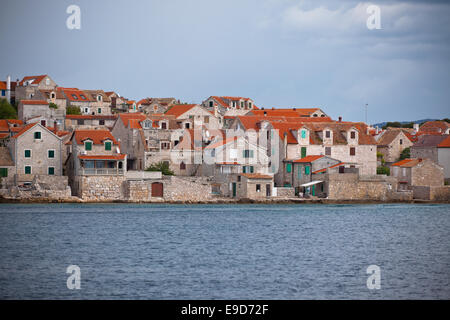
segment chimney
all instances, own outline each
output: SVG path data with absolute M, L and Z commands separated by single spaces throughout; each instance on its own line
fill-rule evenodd
M 261 110 L 264 110 L 264 107 L 262 107 Z
M 419 130 L 419 124 L 418 123 L 414 123 L 413 126 L 414 131 L 417 133 Z
M 11 104 L 11 78 L 9 74 L 7 77 L 6 86 L 7 84 L 6 91 L 6 98 L 9 104 L 10 102 Z
M 58 124 L 56 120 L 54 122 L 54 129 L 56 135 L 58 131 Z
M 295 106 L 294 108 L 292 108 L 293 111 L 297 111 L 296 110 Z
M 338 118 L 338 122 L 342 122 L 342 116 L 339 116 Z
M 264 116 L 267 116 L 267 112 L 265 110 L 264 112 Z
M 380 131 L 380 129 L 377 125 L 376 127 L 376 134 L 378 135 Z

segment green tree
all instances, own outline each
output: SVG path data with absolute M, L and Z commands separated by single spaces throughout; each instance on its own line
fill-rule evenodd
M 155 171 L 162 172 L 163 175 L 167 175 L 171 176 L 175 174 L 174 173 L 169 167 L 169 164 L 165 162 L 157 162 L 159 163 L 155 163 L 149 166 L 145 171 Z
M 77 106 L 67 106 L 66 110 L 66 114 L 69 115 L 81 115 L 81 111 L 79 107 Z
M 49 103 L 49 108 L 56 109 L 58 109 L 58 105 L 54 103 L 50 102 L 52 103 Z
M 17 112 L 15 108 L 5 99 L 1 99 L 0 102 L 0 119 L 17 119 Z
M 382 127 L 382 129 L 386 129 L 387 127 L 400 128 L 402 127 L 402 124 L 399 122 L 387 122 L 385 126 Z
M 402 128 L 413 128 L 414 126 L 414 122 L 409 122 L 411 123 L 406 123 L 402 125 Z
M 410 147 L 406 148 L 402 151 L 400 156 L 399 159 L 400 160 L 401 160 L 405 159 L 410 158 Z

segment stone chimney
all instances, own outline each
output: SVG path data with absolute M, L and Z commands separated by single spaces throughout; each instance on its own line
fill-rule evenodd
M 413 126 L 414 131 L 417 133 L 419 130 L 419 124 L 418 123 L 414 123 Z
M 9 75 L 7 76 L 6 87 L 6 98 L 9 104 L 10 102 L 11 104 L 11 76 Z
M 338 122 L 342 122 L 342 116 L 339 116 L 338 118 Z

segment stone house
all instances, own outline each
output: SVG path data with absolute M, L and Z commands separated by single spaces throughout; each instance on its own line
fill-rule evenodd
M 64 120 L 66 113 L 65 107 L 61 107 L 54 108 L 50 106 L 48 100 L 29 100 L 21 99 L 18 105 L 18 115 L 19 119 L 25 122 L 29 122 L 29 120 L 39 118 L 40 123 L 44 126 L 53 126 L 55 121 L 60 127 L 64 124 Z
M 180 103 L 174 98 L 146 98 L 139 101 L 138 101 L 136 105 L 137 105 L 138 111 L 147 114 L 161 114 L 167 112 L 168 109 L 174 105 Z
M 85 192 L 85 177 L 104 176 L 113 177 L 112 180 L 122 181 L 123 176 L 126 172 L 126 165 L 127 159 L 126 154 L 122 153 L 120 148 L 120 144 L 113 136 L 109 130 L 75 130 L 66 144 L 70 146 L 70 154 L 66 162 L 67 173 L 72 190 L 72 194 L 79 196 Z
M 183 128 L 190 129 L 201 128 L 210 129 L 222 129 L 222 118 L 216 113 L 208 111 L 207 109 L 199 105 L 195 104 L 178 104 L 172 106 L 164 115 L 171 115 L 175 117 L 175 119 L 183 121 Z M 191 126 L 193 121 L 193 128 Z
M 429 159 L 420 159 L 405 159 L 391 165 L 391 169 L 390 172 L 392 176 L 397 178 L 399 186 L 398 187 L 399 190 L 410 190 L 414 186 L 444 186 L 444 172 L 443 168 L 431 160 Z
M 255 108 L 254 103 L 252 99 L 243 97 L 221 96 L 211 96 L 202 102 L 202 106 L 211 112 L 215 114 L 219 114 L 223 117 L 224 116 L 231 116 L 244 115 Z
M 39 90 L 56 90 L 57 84 L 47 75 L 40 75 L 38 76 L 28 76 L 24 77 L 21 81 L 19 81 L 15 89 L 15 99 L 17 102 L 21 100 L 30 100 L 35 99 L 36 95 L 40 95 Z
M 23 127 L 21 130 L 10 139 L 9 146 L 10 153 L 15 164 L 16 181 L 32 181 L 35 175 L 52 175 L 59 176 L 63 174 L 62 154 L 63 150 L 63 138 L 54 133 L 53 131 L 39 123 L 33 123 Z
M 65 119 L 65 128 L 72 131 L 78 129 L 91 129 L 95 128 L 112 129 L 117 119 L 118 115 L 108 115 L 99 114 L 95 115 L 67 115 Z
M 62 93 L 67 101 L 67 106 L 75 106 L 79 107 L 82 114 L 85 115 L 111 115 L 111 100 L 106 94 L 103 90 L 81 90 L 77 88 L 66 88 L 58 87 L 57 90 Z
M 111 109 L 111 98 L 102 90 L 82 90 L 90 96 L 90 100 L 94 100 L 95 102 L 91 104 L 91 113 L 94 112 L 94 114 L 99 115 L 110 115 L 112 114 Z
M 231 188 L 230 197 L 236 198 L 247 199 L 253 199 L 255 200 L 260 199 L 269 198 L 273 196 L 273 188 L 274 188 L 272 175 L 256 173 L 242 173 L 233 177 L 233 181 L 231 183 Z
M 388 128 L 380 133 L 376 138 L 377 146 L 377 151 L 382 154 L 383 154 L 383 158 L 387 165 L 397 162 L 401 154 L 404 149 L 409 148 L 413 145 L 411 132 L 409 130 L 400 128 Z
M 294 187 L 296 195 L 303 194 L 309 194 L 315 196 L 317 195 L 316 188 L 321 186 L 322 181 L 318 180 L 313 182 L 312 178 L 313 174 L 317 174 L 326 171 L 327 168 L 332 168 L 340 166 L 344 166 L 344 163 L 336 159 L 322 155 L 311 155 L 298 159 L 287 159 L 283 161 L 283 183 L 284 187 Z
M 15 165 L 10 153 L 10 151 L 7 147 L 3 146 L 0 146 L 0 179 L 1 183 L 0 184 L 0 188 L 1 188 L 5 181 L 4 180 L 10 179 L 14 176 L 15 172 Z
M 441 134 L 439 135 L 446 134 L 450 134 L 450 123 L 449 123 L 445 121 L 428 121 L 419 126 L 419 131 L 417 131 L 421 134 Z
M 450 135 L 448 135 L 444 140 L 439 143 L 437 147 L 438 159 L 437 163 L 444 168 L 444 174 L 445 182 L 448 184 L 450 181 Z
M 109 98 L 111 101 L 111 109 L 122 112 L 127 112 L 128 110 L 126 102 L 128 100 L 123 97 L 121 97 L 118 93 L 112 91 L 106 92 L 105 93 Z

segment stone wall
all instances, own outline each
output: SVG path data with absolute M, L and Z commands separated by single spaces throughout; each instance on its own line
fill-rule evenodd
M 274 196 L 281 197 L 291 198 L 295 197 L 295 189 L 290 187 L 276 187 L 276 196 L 274 192 Z
M 168 177 L 163 180 L 164 188 L 164 201 L 190 201 L 194 202 L 199 201 L 207 201 L 212 199 L 213 197 L 211 190 L 211 178 L 203 177 L 183 177 L 172 176 Z
M 72 190 L 74 194 L 83 199 L 89 201 L 99 201 L 122 200 L 124 197 L 124 183 L 126 180 L 124 176 L 78 176 L 73 180 L 75 180 L 73 186 L 75 190 Z
M 412 186 L 412 188 L 414 199 L 424 200 L 445 201 L 450 201 L 450 186 Z

